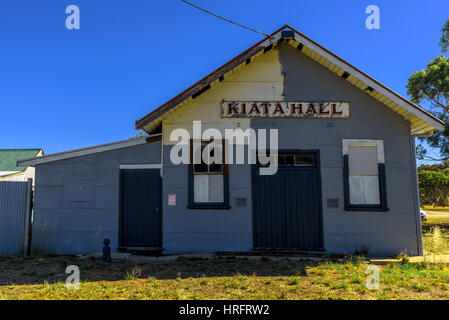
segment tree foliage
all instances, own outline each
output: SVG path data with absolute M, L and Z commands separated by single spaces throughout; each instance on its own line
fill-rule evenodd
M 440 40 L 440 45 L 442 53 L 447 53 L 449 50 L 449 18 L 444 25 L 443 29 L 441 31 L 442 34 Z
M 443 55 L 441 55 L 428 63 L 426 69 L 415 72 L 410 76 L 407 86 L 408 94 L 413 102 L 418 103 L 423 103 L 433 115 L 446 122 L 445 128 L 443 132 L 435 132 L 431 137 L 424 139 L 420 139 L 422 143 L 425 140 L 430 147 L 438 149 L 440 156 L 436 157 L 432 157 L 424 146 L 420 144 L 417 149 L 418 158 L 436 161 L 449 161 L 449 66 L 449 58 Z M 443 53 L 447 53 L 449 49 L 449 18 L 443 27 L 440 42 L 440 46 Z
M 409 79 L 407 86 L 409 95 L 414 102 L 419 103 L 426 99 L 437 112 L 449 113 L 449 59 L 443 56 L 439 56 L 427 64 L 427 68 L 413 73 Z
M 445 206 L 449 206 L 449 168 L 438 171 L 432 171 L 424 170 L 420 171 L 418 175 L 419 181 L 419 186 L 421 201 L 422 204 L 426 205 Z
M 422 164 L 422 165 L 418 167 L 418 172 L 425 171 L 441 171 L 445 169 L 449 168 L 449 166 L 446 164 L 441 164 L 437 163 L 439 164 L 430 164 L 432 165 Z

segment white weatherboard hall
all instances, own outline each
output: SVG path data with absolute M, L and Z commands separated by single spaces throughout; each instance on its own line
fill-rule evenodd
M 109 238 L 114 251 L 156 250 L 163 253 L 276 251 L 293 252 L 352 253 L 363 250 L 371 256 L 393 256 L 405 250 L 410 256 L 422 254 L 422 243 L 414 139 L 443 129 L 444 123 L 291 27 L 286 25 L 251 47 L 187 89 L 136 122 L 136 128 L 146 131 L 150 136 L 18 161 L 20 166 L 36 166 L 36 180 L 32 247 L 35 251 L 62 254 L 84 254 L 102 251 L 103 239 Z M 177 143 L 169 138 L 174 129 L 186 129 L 192 137 L 194 121 L 201 121 L 201 130 L 218 129 L 222 134 L 223 157 L 229 156 L 225 129 L 278 130 L 278 167 L 275 175 L 261 175 L 262 164 L 175 163 L 170 160 L 170 152 Z

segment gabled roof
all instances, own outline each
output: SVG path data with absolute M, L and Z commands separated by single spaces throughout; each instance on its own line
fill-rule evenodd
M 190 101 L 221 81 L 230 73 L 251 59 L 270 50 L 278 41 L 283 41 L 293 46 L 328 69 L 381 102 L 394 111 L 400 114 L 411 123 L 411 135 L 424 135 L 429 134 L 436 130 L 444 131 L 444 122 L 425 110 L 363 72 L 290 26 L 285 25 L 243 52 L 196 83 L 145 116 L 135 122 L 136 129 L 142 129 L 149 133 L 155 131 L 160 125 L 162 116 L 176 108 Z
M 27 158 L 23 157 L 17 160 L 17 165 L 26 166 L 33 166 L 41 164 L 63 160 L 72 158 L 94 154 L 102 152 L 110 151 L 129 147 L 136 146 L 161 140 L 161 134 L 155 134 L 153 135 L 145 136 L 143 137 L 133 138 L 121 141 L 99 145 L 83 148 L 73 150 L 50 154 L 38 157 L 29 157 Z
M 0 172 L 22 172 L 26 170 L 26 166 L 18 167 L 16 164 L 17 160 L 25 158 L 36 157 L 43 149 L 0 149 Z

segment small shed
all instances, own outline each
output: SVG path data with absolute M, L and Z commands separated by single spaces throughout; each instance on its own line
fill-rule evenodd
M 35 172 L 35 168 L 31 166 L 17 166 L 17 161 L 21 159 L 38 157 L 44 155 L 43 149 L 0 149 L 0 181 L 26 181 L 30 178 L 32 178 L 34 182 Z

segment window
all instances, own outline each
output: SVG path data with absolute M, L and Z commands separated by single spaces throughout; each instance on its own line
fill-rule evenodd
M 189 167 L 189 203 L 188 207 L 192 209 L 225 209 L 229 208 L 228 183 L 228 168 L 224 161 L 224 141 L 212 143 L 203 141 L 200 143 L 194 143 L 191 141 L 191 159 Z M 195 164 L 193 160 L 195 152 L 200 159 L 200 163 Z M 204 153 L 206 156 L 206 161 L 202 158 Z
M 316 153 L 310 152 L 296 152 L 292 153 L 279 151 L 277 159 L 279 164 L 277 165 L 284 166 L 307 167 L 316 167 Z M 259 162 L 259 158 L 257 158 L 258 162 L 258 165 L 262 165 Z
M 343 140 L 344 174 L 345 209 L 351 211 L 388 211 L 387 207 L 385 177 L 385 168 L 383 140 Z

